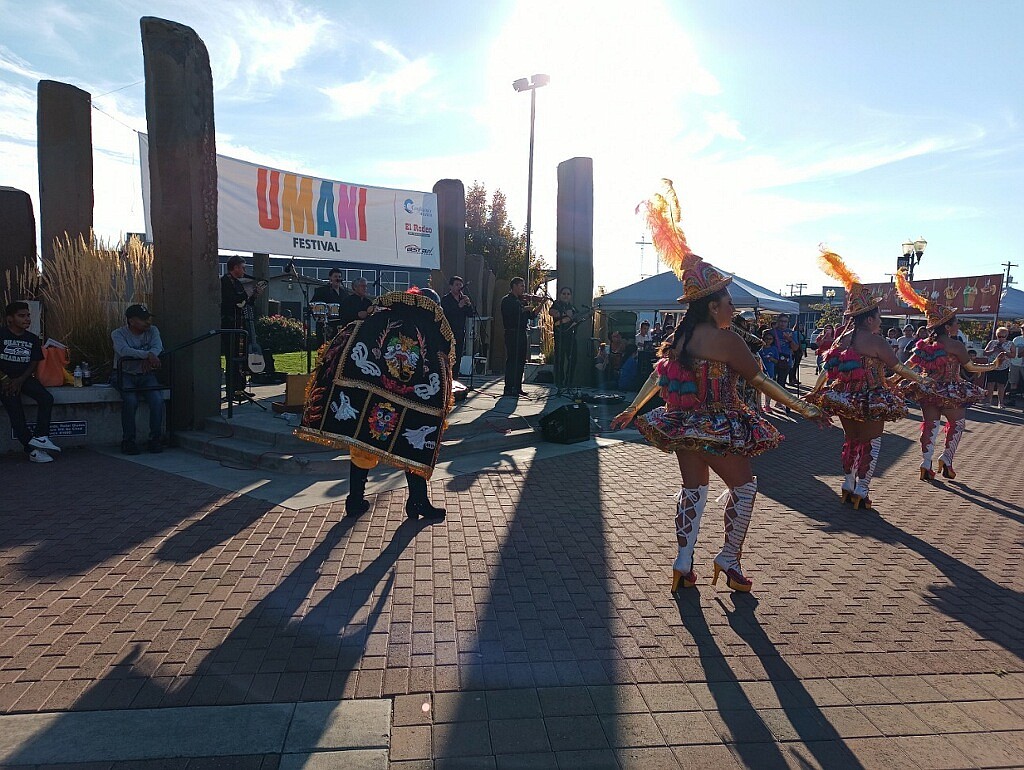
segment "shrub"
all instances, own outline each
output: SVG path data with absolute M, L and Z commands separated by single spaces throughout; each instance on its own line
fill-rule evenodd
M 300 321 L 280 315 L 258 318 L 256 324 L 257 339 L 261 347 L 268 349 L 275 353 L 302 352 L 304 343 L 304 327 Z

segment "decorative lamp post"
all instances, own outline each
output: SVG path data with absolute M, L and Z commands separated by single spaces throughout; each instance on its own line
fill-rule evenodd
M 513 87 L 516 92 L 530 91 L 531 97 L 529 155 L 528 190 L 526 232 L 526 272 L 525 276 L 527 293 L 531 292 L 530 279 L 530 259 L 532 216 L 532 198 L 533 176 L 536 95 L 537 89 L 550 83 L 550 77 L 545 74 L 534 74 L 531 81 L 524 77 L 513 81 Z
M 924 238 L 920 238 L 914 241 L 908 240 L 902 244 L 902 255 L 898 260 L 898 268 L 906 268 L 909 280 L 914 281 L 914 270 L 916 266 L 920 261 L 928 242 Z

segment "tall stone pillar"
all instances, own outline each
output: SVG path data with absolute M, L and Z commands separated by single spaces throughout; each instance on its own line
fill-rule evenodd
M 556 263 L 558 289 L 567 286 L 572 287 L 575 306 L 582 311 L 592 304 L 594 285 L 593 256 L 593 162 L 591 158 L 578 157 L 559 163 L 557 171 L 558 188 L 557 197 Z M 578 327 L 576 335 L 577 361 L 573 385 L 590 385 L 593 379 L 593 367 L 588 364 L 592 360 L 591 325 L 587 321 Z
M 437 195 L 438 205 L 439 240 L 440 250 L 440 270 L 445 276 L 445 287 L 448 279 L 453 275 L 465 276 L 465 236 L 466 220 L 465 189 L 461 180 L 453 179 L 445 179 L 437 181 L 432 190 Z
M 93 226 L 93 168 L 91 130 L 91 94 L 66 83 L 41 80 L 37 90 L 37 149 L 40 196 L 39 201 L 42 256 L 45 270 L 47 262 L 53 258 L 54 239 L 64 239 L 65 233 L 73 239 L 81 235 L 88 240 Z
M 6 273 L 21 269 L 27 261 L 36 257 L 36 226 L 31 197 L 24 191 L 14 188 L 0 186 L 0 294 L 6 287 Z M 20 297 L 10 297 L 12 301 Z
M 166 346 L 172 348 L 219 325 L 219 300 L 217 226 L 217 181 L 212 76 L 206 46 L 191 28 L 155 17 L 143 17 L 140 22 L 144 60 L 154 254 L 154 308 Z M 184 349 L 174 355 L 173 409 L 169 418 L 177 430 L 200 428 L 203 418 L 219 414 L 220 392 L 219 340 L 215 338 Z

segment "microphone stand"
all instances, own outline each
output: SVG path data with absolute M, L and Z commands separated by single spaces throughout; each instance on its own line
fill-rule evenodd
M 300 289 L 303 297 L 302 314 L 302 319 L 304 326 L 304 345 L 306 354 L 307 374 L 311 373 L 312 365 L 312 359 L 310 347 L 310 322 L 311 316 L 309 308 L 309 285 L 299 279 Z M 293 257 L 284 270 L 289 274 L 290 280 L 294 280 L 296 275 L 301 279 L 301 274 L 297 274 Z

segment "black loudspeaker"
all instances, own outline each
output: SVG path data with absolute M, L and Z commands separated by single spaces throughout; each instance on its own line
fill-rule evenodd
M 590 409 L 584 404 L 571 404 L 560 407 L 541 417 L 540 424 L 543 437 L 545 441 L 566 444 L 575 443 L 588 440 L 590 436 Z

